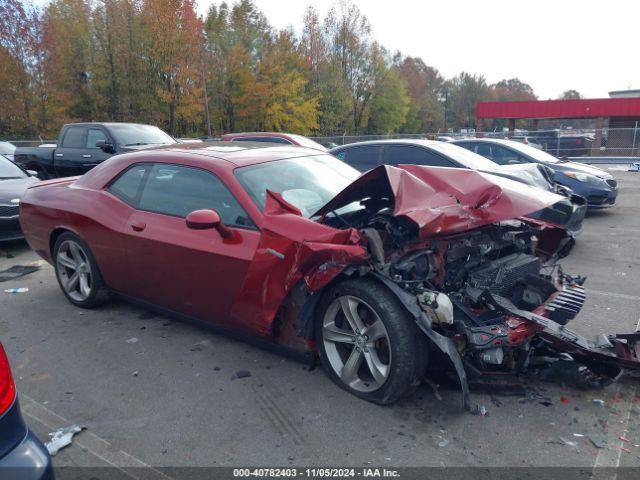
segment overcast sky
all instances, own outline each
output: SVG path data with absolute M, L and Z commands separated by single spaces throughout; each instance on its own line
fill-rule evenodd
M 392 51 L 400 50 L 406 55 L 418 56 L 448 77 L 463 71 L 484 75 L 490 84 L 503 79 L 517 77 L 530 84 L 541 99 L 555 98 L 567 89 L 576 89 L 588 98 L 606 97 L 609 91 L 640 87 L 640 59 L 639 54 L 640 0 L 530 0 L 526 1 L 484 0 L 353 0 L 370 20 L 375 38 Z M 273 26 L 280 28 L 291 26 L 299 33 L 306 5 L 313 4 L 322 15 L 333 5 L 334 0 L 253 0 Z M 199 13 L 204 15 L 211 4 L 221 1 L 196 0 Z M 44 4 L 48 0 L 34 0 L 38 4 Z
M 517 77 L 530 84 L 541 99 L 555 98 L 567 89 L 575 89 L 588 97 L 606 97 L 610 90 L 640 88 L 640 58 L 639 54 L 640 1 L 636 0 L 530 0 L 526 1 L 482 0 L 353 0 L 370 20 L 375 37 L 390 50 L 421 57 L 427 64 L 437 68 L 447 77 L 463 71 L 484 75 L 491 84 L 502 79 Z M 280 28 L 291 26 L 299 33 L 305 8 L 312 3 L 322 15 L 332 6 L 334 0 L 253 0 L 273 25 Z M 197 0 L 199 11 L 204 14 L 210 4 L 220 1 Z

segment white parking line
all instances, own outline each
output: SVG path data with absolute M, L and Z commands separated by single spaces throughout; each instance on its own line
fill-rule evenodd
M 174 480 L 173 477 L 168 476 L 137 458 L 121 450 L 114 448 L 109 442 L 93 433 L 85 430 L 80 437 L 74 437 L 74 444 L 86 450 L 109 465 L 121 471 L 129 477 L 135 479 L 146 478 L 153 479 Z M 40 423 L 52 431 L 63 426 L 68 426 L 73 423 L 25 394 L 20 392 L 20 403 L 23 414 Z
M 627 300 L 640 301 L 640 296 L 630 295 L 613 292 L 609 292 L 590 289 L 586 289 L 587 294 L 591 293 L 594 294 L 612 297 Z
M 607 419 L 608 429 L 606 437 L 607 443 L 606 447 L 600 450 L 595 461 L 591 478 L 594 480 L 617 480 L 617 469 L 620 465 L 625 442 L 619 438 L 625 437 L 629 427 L 629 422 L 633 405 L 633 401 L 636 395 L 637 390 L 635 386 L 626 392 L 622 385 L 618 385 L 615 394 L 613 398 L 621 398 L 620 403 L 616 405 L 619 409 L 619 415 L 610 414 Z M 624 396 L 620 397 L 621 392 Z

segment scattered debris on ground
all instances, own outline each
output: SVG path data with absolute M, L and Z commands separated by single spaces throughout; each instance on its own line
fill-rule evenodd
M 15 265 L 7 269 L 0 272 L 0 282 L 3 282 L 16 279 L 37 271 L 40 269 L 40 265 Z
M 5 289 L 4 291 L 5 293 L 14 294 L 21 293 L 25 293 L 29 291 L 29 288 L 23 287 L 19 287 L 21 288 L 15 288 Z
M 590 441 L 593 446 L 598 449 L 603 449 L 606 447 L 607 443 L 606 439 L 604 437 L 596 435 L 590 435 L 589 438 Z
M 592 402 L 600 406 L 604 406 L 605 403 L 604 400 L 600 399 L 593 399 Z
M 488 412 L 485 406 L 477 404 L 471 411 L 472 415 L 485 416 L 489 413 Z
M 128 339 L 127 338 L 126 343 L 127 343 L 131 344 L 136 343 L 139 341 L 138 338 L 134 337 L 132 337 Z
M 51 455 L 55 456 L 59 451 L 72 443 L 73 436 L 86 428 L 83 426 L 73 425 L 68 427 L 63 427 L 49 434 L 51 441 L 46 443 L 45 446 Z
M 249 371 L 243 370 L 238 370 L 231 378 L 231 380 L 239 379 L 244 378 L 251 377 L 251 373 Z

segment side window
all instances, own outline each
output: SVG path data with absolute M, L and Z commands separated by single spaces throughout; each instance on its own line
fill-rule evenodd
M 470 149 L 479 155 L 480 155 L 497 163 L 494 153 L 496 153 L 492 149 L 492 145 L 488 143 L 477 143 L 475 144 L 471 144 L 474 148 Z
M 408 164 L 415 165 L 435 166 L 442 167 L 455 167 L 457 166 L 441 155 L 426 148 L 422 148 L 405 145 L 390 145 L 388 148 L 388 154 L 389 164 L 394 165 Z
M 511 150 L 501 146 L 492 145 L 492 152 L 493 160 L 500 165 L 504 165 L 522 163 L 523 161 L 522 157 L 517 153 Z
M 201 209 L 215 209 L 225 224 L 239 226 L 254 226 L 247 214 L 221 180 L 211 173 L 199 169 L 183 166 L 168 164 L 154 164 L 150 169 L 147 179 L 144 184 L 139 203 L 139 209 L 180 217 L 186 217 L 190 212 Z
M 472 142 L 456 142 L 455 145 L 456 145 L 471 151 L 474 152 L 476 151 L 476 146 L 478 145 Z
M 98 141 L 107 141 L 107 137 L 101 129 L 95 128 L 90 128 L 87 133 L 87 137 L 86 144 L 85 148 L 90 149 L 98 149 L 97 145 L 96 145 Z
M 84 148 L 85 142 L 85 136 L 86 128 L 75 126 L 77 127 L 71 126 L 73 127 L 68 127 L 63 138 L 61 148 L 76 148 L 80 149 Z
M 382 164 L 381 155 L 382 145 L 367 145 L 349 148 L 337 153 L 337 157 L 361 172 L 364 172 L 372 169 Z
M 149 167 L 149 165 L 134 165 L 127 170 L 116 179 L 108 188 L 109 191 L 126 202 L 136 206 L 140 188 L 145 174 Z

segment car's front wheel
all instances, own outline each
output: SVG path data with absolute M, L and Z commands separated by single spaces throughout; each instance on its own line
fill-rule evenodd
M 338 284 L 324 297 L 319 306 L 319 316 L 317 323 L 316 338 L 321 361 L 330 378 L 341 387 L 359 397 L 380 404 L 392 403 L 406 395 L 418 385 L 426 369 L 427 355 L 425 340 L 413 320 L 397 299 L 385 286 L 371 279 L 355 279 Z
M 109 292 L 102 279 L 96 262 L 87 244 L 78 236 L 70 232 L 65 232 L 56 239 L 53 252 L 54 264 L 57 280 L 67 299 L 77 306 L 84 308 L 94 308 L 106 302 L 109 298 Z

